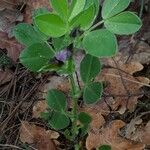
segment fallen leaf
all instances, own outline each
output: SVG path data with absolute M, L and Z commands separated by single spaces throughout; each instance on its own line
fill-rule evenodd
M 40 118 L 42 112 L 45 112 L 47 108 L 47 104 L 45 100 L 43 101 L 39 101 L 33 106 L 32 117 L 35 118 Z
M 49 135 L 51 139 L 58 139 L 60 135 L 59 133 L 51 130 L 47 130 L 49 131 L 46 131 L 48 135 Z
M 107 59 L 107 65 L 111 66 L 109 67 L 111 68 L 104 68 L 102 71 L 101 75 L 98 77 L 97 78 L 98 82 L 100 80 L 102 80 L 108 83 L 107 87 L 105 88 L 104 92 L 107 96 L 111 96 L 115 99 L 112 101 L 107 101 L 110 106 L 112 109 L 113 110 L 117 110 L 122 114 L 127 110 L 125 109 L 129 109 L 130 112 L 133 112 L 136 106 L 138 99 L 139 98 L 143 95 L 141 90 L 139 89 L 144 86 L 149 86 L 149 79 L 144 77 L 134 77 L 133 74 L 134 73 L 143 69 L 143 65 L 137 62 L 131 62 L 127 64 L 126 64 L 119 59 L 121 58 L 117 56 L 117 57 L 113 58 L 115 59 L 115 63 L 113 60 L 113 59 Z M 116 65 L 117 63 L 117 67 Z
M 90 105 L 92 106 L 88 105 L 83 106 L 78 110 L 81 112 L 85 112 L 89 114 L 92 118 L 92 122 L 90 124 L 90 129 L 92 130 L 96 130 L 102 127 L 105 123 L 104 115 L 105 116 L 107 116 L 110 112 L 110 110 L 108 106 L 105 102 L 106 99 L 109 101 L 112 99 L 111 96 L 110 98 L 106 98 L 105 100 L 103 98 L 95 105 Z
M 6 69 L 5 71 L 0 70 L 0 85 L 6 84 L 5 83 L 10 81 L 12 79 L 13 75 L 13 74 L 10 70 Z
M 42 99 L 46 97 L 47 95 L 48 90 L 53 89 L 57 89 L 65 93 L 68 93 L 70 89 L 70 85 L 68 80 L 66 79 L 68 78 L 57 76 L 50 76 L 47 83 L 46 84 L 45 83 L 43 87 L 39 87 L 40 94 L 39 92 L 38 97 Z
M 8 37 L 12 37 L 13 36 L 12 33 L 12 29 L 14 28 L 15 24 L 16 21 L 20 21 L 19 22 L 23 21 L 23 15 L 17 10 L 3 9 L 5 10 L 0 11 L 0 31 L 4 32 L 8 34 Z
M 39 127 L 35 125 L 31 125 L 26 121 L 22 121 L 21 123 L 20 134 L 20 138 L 21 142 L 31 144 L 35 144 L 36 148 L 39 150 L 56 150 L 56 147 L 54 143 L 51 139 L 51 134 L 49 133 L 52 133 L 47 131 L 43 128 Z
M 12 10 L 16 8 L 16 6 L 20 4 L 23 0 L 1 0 L 0 3 L 0 11 L 5 10 L 3 9 L 8 9 Z
M 150 137 L 149 139 L 150 135 L 150 121 L 145 125 L 147 126 L 143 126 L 143 124 L 141 124 L 137 125 L 136 122 L 139 121 L 137 120 L 141 118 L 137 117 L 134 119 L 132 119 L 130 123 L 126 125 L 125 136 L 126 138 L 134 141 L 137 142 L 137 141 L 147 145 L 150 145 Z
M 92 149 L 100 147 L 102 145 L 110 145 L 112 149 L 113 150 L 143 150 L 144 146 L 145 148 L 144 144 L 139 143 L 135 143 L 120 136 L 119 133 L 120 128 L 124 127 L 125 123 L 123 121 L 119 120 L 116 120 L 111 122 L 105 126 L 104 125 L 101 129 L 97 129 L 97 131 L 90 131 L 88 136 L 86 140 L 86 146 L 88 150 L 92 150 Z
M 2 32 L 0 32 L 0 48 L 2 49 L 6 49 L 7 51 L 8 58 L 9 57 L 15 62 L 16 62 L 22 49 L 21 43 L 20 45 L 14 38 L 9 39 L 7 34 Z

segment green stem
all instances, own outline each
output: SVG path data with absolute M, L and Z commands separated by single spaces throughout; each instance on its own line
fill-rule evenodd
M 82 39 L 85 35 L 87 33 L 94 29 L 105 22 L 104 21 L 103 19 L 102 21 L 100 21 L 96 24 L 94 25 L 83 33 L 79 38 Z
M 102 21 L 100 21 L 94 25 L 89 29 L 87 30 L 90 31 L 94 29 L 105 22 L 104 21 L 103 19 Z
M 76 96 L 77 88 L 75 82 L 75 80 L 73 74 L 72 74 L 68 77 L 70 77 L 71 89 L 72 93 L 73 103 L 72 116 L 73 114 L 72 123 L 72 139 L 74 140 L 76 136 L 78 131 L 77 124 L 77 106 L 78 108 L 77 100 L 78 100 Z

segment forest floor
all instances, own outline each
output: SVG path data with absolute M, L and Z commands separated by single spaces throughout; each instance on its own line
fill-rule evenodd
M 48 89 L 55 88 L 60 90 L 67 94 L 70 89 L 67 78 L 63 76 L 59 76 L 55 73 L 34 74 L 21 65 L 18 58 L 20 53 L 23 49 L 22 45 L 18 43 L 12 35 L 12 28 L 17 24 L 21 22 L 31 23 L 32 10 L 41 7 L 49 7 L 50 8 L 48 0 L 8 0 L 10 1 L 0 0 L 0 150 L 57 150 L 73 150 L 73 144 L 63 138 L 60 132 L 49 129 L 44 121 L 40 117 L 40 113 L 46 110 L 47 106 L 44 98 L 48 90 Z M 103 64 L 102 74 L 95 79 L 98 81 L 103 81 L 107 84 L 104 89 L 104 93 L 100 102 L 92 106 L 82 106 L 81 110 L 89 113 L 92 117 L 92 121 L 88 135 L 83 139 L 79 139 L 83 149 L 91 150 L 96 148 L 100 145 L 106 144 L 111 145 L 112 150 L 146 150 L 150 149 L 150 68 L 150 9 L 145 2 L 141 17 L 143 25 L 140 31 L 132 36 L 128 36 L 118 37 L 119 51 L 117 55 L 112 58 L 103 59 Z M 139 13 L 141 8 L 139 1 L 136 1 L 132 3 L 128 9 Z M 77 53 L 75 58 L 78 66 L 83 56 L 83 53 Z

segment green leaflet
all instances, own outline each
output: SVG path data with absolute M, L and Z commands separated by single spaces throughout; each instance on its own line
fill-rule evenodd
M 139 17 L 135 15 L 135 14 L 131 12 L 126 11 L 124 12 L 123 12 L 117 15 L 106 20 L 105 20 L 104 24 L 107 29 L 116 34 L 123 35 L 121 34 L 129 35 L 127 34 L 132 34 L 136 32 L 141 28 L 142 24 L 142 23 Z
M 48 91 L 47 100 L 46 98 L 48 106 L 52 109 L 56 111 L 57 111 L 61 112 L 65 110 L 67 106 L 67 103 L 65 95 L 60 91 L 53 89 L 54 90 L 50 90 Z
M 43 42 L 42 36 L 36 31 L 32 25 L 25 23 L 21 23 L 17 25 L 16 25 L 13 31 L 13 33 L 15 37 L 20 43 L 24 45 L 29 46 L 35 43 L 42 42 Z
M 68 1 L 66 0 L 50 0 L 51 5 L 55 12 L 65 21 L 67 21 L 68 17 L 68 10 L 69 12 L 68 7 Z
M 61 112 L 54 112 L 56 111 L 52 112 L 51 117 L 48 122 L 48 123 L 50 126 L 51 127 L 57 130 L 60 130 L 66 128 L 68 125 L 69 127 L 70 121 L 70 119 L 64 114 L 59 113 Z
M 80 73 L 82 81 L 86 84 L 92 80 L 90 79 L 94 79 L 98 74 L 101 70 L 101 66 L 100 62 L 98 58 L 90 55 L 88 53 L 83 59 L 80 64 Z
M 86 124 L 90 124 L 92 120 L 91 116 L 88 114 L 84 112 L 80 112 L 80 114 L 78 116 L 79 121 L 83 124 L 86 125 Z
M 72 3 L 70 11 L 70 15 L 69 20 L 70 21 L 81 12 L 82 12 L 85 6 L 86 0 L 73 0 Z
M 36 72 L 37 72 L 43 67 L 47 65 L 50 59 L 54 57 L 54 53 L 52 48 L 46 44 L 44 43 L 35 43 L 30 46 L 26 48 L 21 52 L 20 56 L 20 60 L 22 64 L 30 70 Z
M 131 0 L 105 0 L 102 8 L 102 15 L 103 19 L 106 19 L 111 17 L 121 12 L 127 8 Z
M 91 104 L 95 103 L 101 98 L 103 89 L 102 83 L 96 82 L 92 82 L 94 83 L 91 83 L 85 86 L 83 94 L 83 99 L 86 104 Z
M 49 13 L 47 14 L 40 15 L 36 17 L 35 18 L 35 23 L 37 27 L 38 27 L 40 31 L 49 36 L 54 37 L 59 37 L 65 34 L 69 30 L 68 25 L 68 24 L 63 21 L 58 15 Z
M 99 57 L 105 57 L 112 56 L 116 54 L 118 48 L 117 44 L 117 40 L 114 34 L 109 31 L 105 29 L 101 29 L 97 30 L 87 33 L 87 36 L 86 34 L 83 40 L 83 46 L 88 53 L 94 56 Z
M 80 13 L 75 17 L 71 20 L 70 25 L 72 29 L 76 27 L 80 27 L 82 30 L 86 30 L 87 29 L 92 25 L 93 21 L 95 18 L 95 10 L 94 5 L 92 5 L 87 9 L 85 10 Z

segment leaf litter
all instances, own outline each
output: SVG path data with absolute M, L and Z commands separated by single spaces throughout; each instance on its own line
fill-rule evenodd
M 146 145 L 150 145 L 149 137 L 150 125 L 149 121 L 145 121 L 141 115 L 136 113 L 139 99 L 146 95 L 143 86 L 149 87 L 149 79 L 144 76 L 135 76 L 135 73 L 141 72 L 145 66 L 150 64 L 150 58 L 149 53 L 150 51 L 149 38 L 150 40 L 149 31 L 143 31 L 142 39 L 132 39 L 128 37 L 125 39 L 120 40 L 120 53 L 112 59 L 103 60 L 104 67 L 100 76 L 96 80 L 102 81 L 106 84 L 103 96 L 100 102 L 92 106 L 82 106 L 81 110 L 89 113 L 93 119 L 91 123 L 89 132 L 85 143 L 88 150 L 99 147 L 100 145 L 105 144 L 111 145 L 112 150 L 142 150 Z M 23 1 L 11 0 L 7 3 L 2 0 L 0 3 L 0 13 L 1 11 L 0 20 L 0 49 L 6 50 L 9 57 L 16 63 L 18 59 L 22 46 L 12 37 L 11 31 L 12 27 L 19 21 L 23 21 L 30 23 L 33 9 L 50 5 L 47 0 L 38 1 L 36 0 L 32 0 L 25 2 L 26 7 L 23 13 L 18 10 L 16 4 L 21 5 Z M 70 88 L 66 78 L 53 75 L 47 78 L 46 77 L 46 82 L 39 87 L 37 87 L 36 97 L 36 101 L 33 101 L 31 109 L 27 100 L 28 113 L 18 114 L 23 112 L 17 109 L 22 105 L 18 102 L 17 105 L 12 105 L 18 112 L 16 110 L 16 115 L 23 116 L 20 120 L 29 120 L 34 118 L 37 121 L 40 117 L 41 112 L 46 111 L 47 107 L 45 100 L 42 100 L 47 90 L 55 87 L 65 93 L 68 93 Z M 20 138 L 21 143 L 27 143 L 41 150 L 52 149 L 57 149 L 57 144 L 54 143 L 53 138 L 57 141 L 59 134 L 50 130 L 46 130 L 45 128 L 35 124 L 36 122 L 31 124 L 27 121 L 19 121 L 21 124 L 19 131 L 21 131 L 15 135 Z M 13 71 L 8 69 L 0 72 L 0 79 L 1 83 L 0 85 L 8 83 L 12 80 Z M 125 116 L 127 112 L 131 115 L 129 121 L 127 117 L 119 119 L 119 116 Z M 8 137 L 8 144 L 16 144 L 16 140 L 12 142 Z M 81 54 L 77 59 L 77 63 L 81 60 L 82 56 Z M 11 111 L 8 113 L 12 114 L 15 112 Z M 12 137 L 12 132 L 10 132 L 10 137 Z M 32 99 L 29 95 L 28 100 Z M 134 118 L 131 114 L 135 113 Z M 32 78 L 33 82 L 35 79 L 33 76 Z M 16 126 L 15 122 L 12 126 Z M 143 28 L 148 30 L 148 28 L 144 27 Z M 17 90 L 14 85 L 14 90 Z M 29 80 L 27 76 L 23 76 L 25 77 Z M 5 103 L 9 106 L 11 104 Z M 117 117 L 113 116 L 115 113 Z M 23 96 L 21 92 L 21 98 Z M 10 119 L 9 115 L 7 119 Z M 26 89 L 30 86 L 26 87 Z M 9 123 L 8 126 L 10 128 Z

